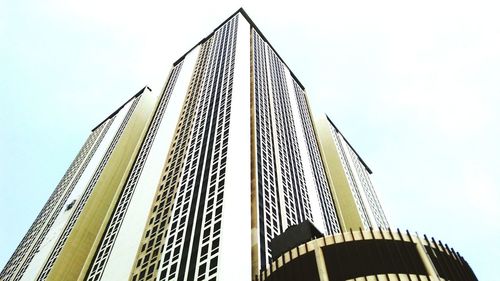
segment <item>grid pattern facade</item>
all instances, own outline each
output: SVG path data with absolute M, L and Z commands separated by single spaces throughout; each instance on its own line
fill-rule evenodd
M 92 281 L 96 281 L 101 279 L 104 268 L 108 259 L 124 217 L 133 195 L 139 178 L 143 169 L 162 119 L 165 113 L 165 110 L 171 95 L 180 70 L 182 66 L 180 62 L 172 71 L 167 82 L 167 85 L 161 97 L 158 107 L 136 160 L 132 170 L 128 178 L 119 200 L 104 234 L 89 271 L 88 270 L 87 280 Z
M 345 173 L 350 187 L 363 224 L 364 228 L 374 227 L 388 229 L 389 225 L 369 177 L 369 173 L 357 154 L 347 142 L 339 131 L 330 123 L 330 131 L 332 135 Z
M 356 154 L 352 148 L 348 147 L 349 152 L 354 166 L 357 172 L 358 177 L 369 206 L 374 218 L 376 226 L 384 229 L 388 229 L 389 225 L 384 213 L 382 207 L 373 187 L 373 186 L 369 177 L 369 173 L 361 162 Z
M 134 110 L 140 98 L 135 98 L 123 121 L 113 139 L 98 167 L 92 178 L 79 201 L 69 220 L 50 255 L 37 279 L 37 281 L 45 280 L 49 274 L 51 269 L 60 253 L 76 222 L 95 186 L 114 149 Z
M 356 180 L 354 176 L 354 172 L 349 164 L 348 156 L 349 157 L 348 151 L 346 151 L 346 147 L 348 146 L 340 133 L 332 126 L 330 126 L 331 133 L 340 158 L 341 162 L 349 184 L 352 193 L 362 221 L 364 228 L 373 227 L 370 223 L 369 216 L 366 207 L 363 203 L 358 185 Z
M 102 124 L 91 133 L 52 194 L 51 195 L 25 236 L 0 274 L 0 280 L 19 280 L 23 275 L 57 217 L 65 204 L 67 199 L 73 190 L 81 175 L 86 168 L 89 162 L 110 126 L 113 120 L 109 120 Z
M 256 141 L 257 183 L 258 224 L 260 231 L 260 235 L 259 239 L 260 249 L 259 257 L 261 265 L 267 264 L 271 259 L 271 254 L 269 244 L 272 238 L 280 234 L 283 228 L 280 212 L 280 204 L 277 179 L 275 157 L 275 149 L 273 141 L 274 132 L 272 128 L 272 118 L 270 97 L 267 73 L 266 50 L 266 44 L 254 29 L 252 33 L 254 88 L 255 124 Z
M 271 240 L 289 226 L 297 224 L 307 220 L 314 222 L 311 205 L 313 200 L 317 200 L 326 231 L 331 234 L 341 232 L 331 192 L 328 184 L 304 91 L 295 79 L 288 71 L 286 66 L 275 52 L 254 28 L 251 33 L 253 86 L 254 92 L 253 98 L 255 125 L 256 170 L 257 212 L 257 221 L 259 229 L 259 266 L 263 268 L 272 260 L 271 251 L 269 245 Z M 302 161 L 310 161 L 313 178 L 318 196 L 311 194 L 307 187 L 304 168 L 306 164 Z M 306 153 L 301 155 L 298 137 L 299 131 L 296 124 L 303 127 Z M 298 109 L 299 120 L 294 120 L 292 109 L 295 105 Z M 291 95 L 295 95 L 297 104 L 293 104 L 295 100 L 291 99 Z M 292 80 L 292 84 L 287 84 L 287 78 Z
M 164 246 L 167 224 L 170 221 L 171 211 L 178 185 L 178 180 L 185 157 L 186 149 L 186 145 L 189 139 L 192 124 L 194 116 L 194 111 L 198 96 L 193 93 L 199 91 L 200 85 L 200 78 L 203 73 L 203 67 L 201 63 L 205 61 L 203 56 L 204 52 L 202 51 L 197 63 L 185 102 L 182 109 L 174 139 L 171 145 L 171 150 L 164 168 L 154 204 L 153 205 L 145 232 L 141 247 L 136 259 L 136 265 L 133 276 L 133 280 L 152 280 L 156 279 L 156 275 Z M 175 67 L 179 68 L 179 64 Z
M 159 280 L 216 280 L 221 227 L 222 209 L 229 131 L 229 123 L 236 39 L 237 16 L 229 20 L 201 45 L 197 63 L 178 125 L 177 133 L 171 147 L 164 174 L 159 188 L 140 252 L 132 280 L 151 280 L 156 279 L 159 271 Z
M 183 149 L 189 135 L 189 129 L 186 123 L 190 123 L 193 110 L 192 105 L 195 100 L 193 101 L 192 95 L 188 93 L 179 122 L 177 131 L 172 146 L 173 147 L 164 169 L 155 200 L 145 231 L 144 237 L 142 240 L 141 248 L 136 259 L 136 266 L 133 277 L 134 280 L 153 280 L 156 274 L 161 252 L 164 246 L 165 229 L 171 213 L 171 208 L 178 182 L 177 180 L 182 163 L 182 155 L 185 153 Z M 175 67 L 178 72 L 182 62 Z M 195 70 L 194 77 L 199 72 Z
M 190 126 L 194 113 L 194 106 L 196 103 L 196 96 L 191 91 L 198 89 L 199 84 L 191 83 L 189 91 L 184 104 L 178 124 L 178 128 L 171 147 L 171 151 L 167 160 L 148 221 L 145 229 L 145 233 L 136 260 L 136 265 L 133 276 L 133 280 L 155 280 L 162 252 L 164 247 L 167 224 L 170 220 L 171 210 L 178 185 L 178 179 L 184 159 L 186 148 L 186 144 L 190 134 Z M 193 77 L 199 77 L 200 73 L 199 67 L 196 67 Z
M 304 90 L 298 85 L 296 81 L 293 81 L 294 88 L 297 99 L 301 121 L 304 130 L 308 152 L 313 168 L 313 174 L 316 185 L 323 218 L 325 222 L 326 232 L 329 234 L 340 233 L 341 231 L 331 192 L 327 181 L 326 174 L 321 158 L 317 140 L 316 137 Z
M 286 83 L 284 63 L 278 57 L 275 52 L 268 47 L 268 57 L 270 74 L 271 86 L 273 94 L 276 131 L 277 144 L 279 153 L 279 162 L 285 210 L 286 212 L 287 225 L 289 226 L 297 224 L 306 220 L 313 221 L 308 191 L 305 182 L 304 172 L 297 138 L 297 132 L 294 124 L 289 93 Z

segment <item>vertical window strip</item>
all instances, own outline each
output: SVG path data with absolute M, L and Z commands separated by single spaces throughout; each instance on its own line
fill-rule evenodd
M 361 183 L 362 189 L 366 196 L 368 201 L 368 206 L 374 217 L 376 226 L 384 229 L 388 229 L 389 227 L 388 223 L 379 200 L 378 199 L 375 191 L 372 184 L 368 173 L 366 169 L 359 159 L 356 153 L 350 147 L 349 150 L 350 154 Z
M 234 17 L 214 33 L 214 55 L 211 59 L 212 63 L 209 63 L 210 70 L 207 79 L 209 86 L 204 88 L 204 93 L 207 97 L 207 101 L 204 111 L 205 118 L 199 123 L 199 137 L 203 137 L 200 148 L 201 156 L 197 164 L 197 171 L 194 185 L 199 187 L 199 191 L 193 193 L 193 201 L 197 203 L 197 206 L 191 206 L 189 213 L 188 222 L 194 223 L 187 225 L 184 245 L 179 266 L 179 279 L 182 280 L 187 272 L 187 280 L 193 280 L 197 266 L 196 262 L 200 245 L 201 224 L 206 207 L 205 202 L 207 194 L 208 185 L 210 184 L 210 168 L 214 151 L 214 145 L 215 127 L 217 123 L 217 116 L 219 112 L 218 104 L 224 94 L 224 84 L 228 83 L 225 78 L 224 67 L 225 64 L 231 63 L 231 56 L 234 56 L 234 50 L 230 50 L 235 44 L 230 44 L 229 35 L 235 36 L 237 16 Z M 212 258 L 210 262 L 210 270 L 209 274 L 215 274 L 217 270 L 217 258 Z M 189 244 L 191 249 L 188 255 L 187 247 Z M 224 148 L 221 156 L 225 156 Z M 220 192 L 220 199 L 224 195 Z M 213 234 L 217 234 L 215 228 Z M 212 236 L 210 240 L 215 238 Z M 223 188 L 223 178 L 222 183 Z
M 39 281 L 45 280 L 53 266 L 69 235 L 89 197 L 108 160 L 118 141 L 140 98 L 135 98 L 118 131 L 115 135 L 112 141 L 98 167 L 76 207 L 72 214 L 70 219 L 63 232 L 59 238 L 47 261 L 45 263 L 42 270 L 37 279 Z
M 312 164 L 313 169 L 313 173 L 315 180 L 321 208 L 327 232 L 329 234 L 339 233 L 341 230 L 337 214 L 335 210 L 333 198 L 326 179 L 326 173 L 323 166 L 316 137 L 314 131 L 311 116 L 307 104 L 304 91 L 299 86 L 295 80 L 293 82 L 295 92 L 297 99 L 301 121 L 305 133 L 305 137 L 310 159 L 309 159 Z
M 256 31 L 252 29 L 254 56 L 254 97 L 256 125 L 257 180 L 258 193 L 257 200 L 258 207 L 259 245 L 259 256 L 261 268 L 265 268 L 268 263 L 272 260 L 271 252 L 269 246 L 271 239 L 280 234 L 283 228 L 280 213 L 279 199 L 278 194 L 275 155 L 275 148 L 273 144 L 273 139 L 272 118 L 270 109 L 271 104 L 269 99 L 267 69 L 266 62 L 265 43 Z
M 362 200 L 358 186 L 354 178 L 353 173 L 347 159 L 348 155 L 343 147 L 345 147 L 343 138 L 337 130 L 330 124 L 330 131 L 333 137 L 335 145 L 339 154 L 340 159 L 352 193 L 354 198 L 355 203 L 358 209 L 364 227 L 368 228 L 371 226 L 367 212 Z
M 149 153 L 163 117 L 177 79 L 179 73 L 182 66 L 182 62 L 175 66 L 172 71 L 163 93 L 151 124 L 147 132 L 146 136 L 124 188 L 105 232 L 101 240 L 99 247 L 88 272 L 87 280 L 92 281 L 100 280 L 106 264 L 112 249 L 133 194 Z
M 209 51 L 209 43 L 205 43 L 201 47 L 184 105 L 178 122 L 176 135 L 171 147 L 163 176 L 150 217 L 149 224 L 146 228 L 142 246 L 138 255 L 132 280 L 154 280 L 159 272 L 159 279 L 164 280 L 170 271 L 170 277 L 176 276 L 178 272 L 175 262 L 171 263 L 171 255 L 175 256 L 174 262 L 178 256 L 183 238 L 182 234 L 187 210 L 180 211 L 182 206 L 187 207 L 191 193 L 191 188 L 186 188 L 185 183 L 191 179 L 182 174 L 191 170 L 193 151 L 188 149 L 193 139 L 194 125 L 200 118 L 196 115 L 201 98 L 199 94 L 201 89 Z
M 207 104 L 210 97 L 204 94 L 203 90 L 206 82 L 205 78 L 208 73 L 208 67 L 213 50 L 213 38 L 211 38 L 203 45 L 204 55 L 199 65 L 203 67 L 198 78 L 199 80 L 195 82 L 197 86 L 193 94 L 197 96 L 197 103 L 193 105 L 193 119 L 190 125 L 191 131 L 186 140 L 186 149 L 187 159 L 180 175 L 178 197 L 174 206 L 172 220 L 169 226 L 171 231 L 172 238 L 175 238 L 173 251 L 168 251 L 169 247 L 167 247 L 162 260 L 168 269 L 162 269 L 163 275 L 160 275 L 160 280 L 164 280 L 167 278 L 171 280 L 181 279 L 183 273 L 182 266 L 186 266 L 187 257 L 186 253 L 190 247 L 190 234 L 189 230 L 193 222 L 189 217 L 196 206 L 197 201 L 196 199 L 199 194 L 195 179 L 199 169 L 198 164 L 201 160 L 201 143 L 203 139 L 202 131 L 203 123 L 207 118 Z M 166 276 L 167 272 L 171 275 Z
M 225 176 L 225 168 L 227 156 L 227 149 L 229 133 L 229 126 L 233 75 L 236 43 L 236 33 L 237 17 L 230 21 L 224 31 L 224 40 L 220 42 L 218 48 L 223 50 L 225 59 L 219 69 L 219 73 L 223 78 L 222 85 L 218 85 L 219 89 L 214 89 L 216 94 L 221 99 L 216 102 L 212 116 L 212 143 L 208 145 L 213 148 L 211 153 L 212 160 L 206 160 L 206 165 L 210 165 L 210 179 L 207 178 L 207 184 L 206 207 L 201 209 L 202 213 L 202 223 L 203 227 L 199 232 L 203 234 L 201 242 L 196 243 L 199 250 L 197 257 L 191 261 L 188 279 L 194 278 L 195 268 L 197 271 L 197 280 L 201 280 L 208 279 L 216 275 L 220 235 L 221 229 L 222 208 Z M 207 273 L 203 272 L 202 265 L 206 261 Z M 202 256 L 204 248 L 208 251 L 206 256 Z
M 288 94 L 288 90 L 285 82 L 284 65 L 272 49 L 268 46 L 268 52 L 270 55 L 271 84 L 273 91 L 275 114 L 275 119 L 277 127 L 279 154 L 281 166 L 281 171 L 283 182 L 283 187 L 285 194 L 285 203 L 287 210 L 288 225 L 295 225 L 307 219 L 313 222 L 309 197 L 305 183 L 304 173 L 298 148 L 298 143 L 294 124 L 292 118 L 291 106 Z
M 202 58 L 205 52 L 202 47 L 196 66 L 186 99 L 181 112 L 180 118 L 177 125 L 177 130 L 165 164 L 163 176 L 159 184 L 152 210 L 145 231 L 142 246 L 139 250 L 136 260 L 136 268 L 133 275 L 133 280 L 154 280 L 156 277 L 168 229 L 172 211 L 171 211 L 173 203 L 176 198 L 178 179 L 180 172 L 180 167 L 183 165 L 186 152 L 186 143 L 191 131 L 191 124 L 194 117 L 193 112 L 198 97 L 193 94 L 193 89 L 200 87 L 195 82 L 200 74 L 200 58 Z M 167 243 L 166 248 L 170 247 Z

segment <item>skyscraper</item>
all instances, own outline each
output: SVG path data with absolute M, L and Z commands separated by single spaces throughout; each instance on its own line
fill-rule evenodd
M 323 158 L 329 179 L 332 192 L 339 211 L 338 217 L 344 231 L 351 229 L 368 228 L 376 228 L 380 227 L 384 229 L 390 228 L 370 179 L 371 170 L 330 119 L 327 115 L 322 115 L 316 122 L 317 126 L 319 143 L 322 147 Z
M 324 234 L 333 235 L 352 229 L 389 228 L 388 223 L 369 179 L 370 170 L 359 156 L 329 119 L 314 122 L 303 86 L 244 11 L 240 9 L 173 64 L 162 91 L 157 98 L 146 86 L 95 128 L 24 238 L 0 274 L 2 280 L 248 280 L 263 270 L 272 262 L 271 241 L 290 227 L 308 221 Z

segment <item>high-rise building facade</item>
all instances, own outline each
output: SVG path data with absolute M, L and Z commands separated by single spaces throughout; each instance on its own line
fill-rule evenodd
M 154 105 L 155 99 L 148 88 L 144 88 L 100 124 L 94 128 L 81 149 L 22 240 L 0 274 L 0 280 L 45 280 L 50 270 L 61 268 L 60 261 L 66 257 L 77 258 L 82 248 L 88 248 L 96 239 L 95 233 L 109 210 L 113 208 L 113 197 L 129 174 L 131 165 L 137 155 L 137 150 L 145 132 L 151 109 Z M 71 264 L 64 264 L 61 266 L 74 266 Z M 74 249 L 78 247 L 78 254 Z
M 173 64 L 162 91 L 157 97 L 146 86 L 96 127 L 12 256 L 0 274 L 0 280 L 249 280 L 272 263 L 271 241 L 290 227 L 309 220 L 323 234 L 332 235 L 353 229 L 388 228 L 388 224 L 369 178 L 371 171 L 329 119 L 314 122 L 304 88 L 245 12 L 240 9 Z
M 362 229 L 377 228 L 388 229 L 389 225 L 370 179 L 371 170 L 361 158 L 335 125 L 328 116 L 324 115 L 316 120 L 319 142 L 322 147 L 323 158 L 332 189 L 331 189 L 339 210 L 338 217 L 343 230 L 355 229 L 364 228 Z
M 376 229 L 361 230 L 343 232 L 339 234 L 319 237 L 311 237 L 305 242 L 296 244 L 294 237 L 300 237 L 306 233 L 304 223 L 288 230 L 275 239 L 281 242 L 281 250 L 274 254 L 275 258 L 265 270 L 261 270 L 252 280 L 257 281 L 334 281 L 338 280 L 353 281 L 441 281 L 445 280 L 458 281 L 477 281 L 475 274 L 462 256 L 452 248 L 433 238 L 421 237 L 406 232 Z M 286 243 L 294 246 L 289 248 L 283 247 Z M 287 241 L 282 240 L 287 237 Z

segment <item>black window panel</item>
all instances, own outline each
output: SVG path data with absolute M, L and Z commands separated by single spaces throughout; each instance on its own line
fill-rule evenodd
M 319 276 L 317 268 L 315 255 L 313 251 L 296 258 L 285 264 L 274 272 L 267 278 L 264 280 L 269 281 L 320 281 Z
M 364 240 L 358 241 L 347 242 L 326 246 L 322 248 L 326 264 L 328 275 L 331 280 L 344 280 L 364 276 L 393 273 L 401 273 L 423 275 L 427 275 L 424 265 L 419 255 L 415 243 L 391 240 Z

